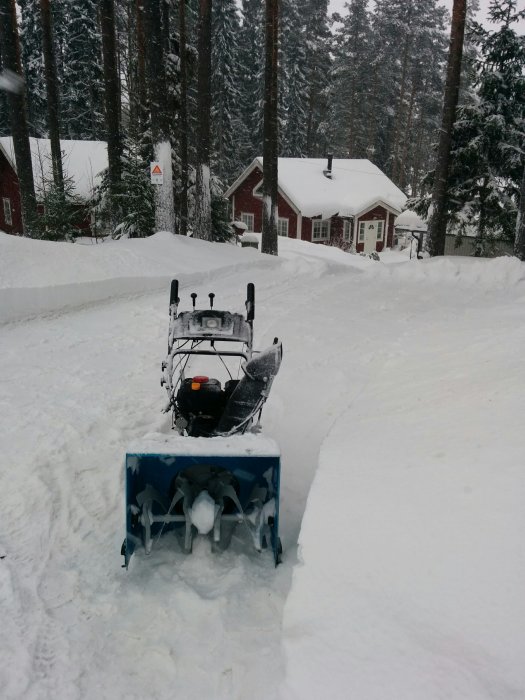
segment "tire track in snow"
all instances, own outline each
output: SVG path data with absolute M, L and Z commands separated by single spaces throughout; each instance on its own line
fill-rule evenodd
M 158 390 L 159 365 L 165 351 L 167 294 L 149 295 L 13 327 L 7 330 L 16 340 L 17 356 L 9 358 L 21 383 L 19 402 L 14 408 L 13 429 L 28 440 L 23 452 L 24 473 L 8 487 L 9 497 L 19 490 L 29 503 L 40 490 L 48 497 L 39 503 L 44 510 L 51 545 L 44 558 L 32 538 L 20 546 L 28 579 L 28 603 L 23 625 L 40 629 L 38 637 L 25 643 L 35 649 L 35 698 L 43 687 L 73 697 L 77 687 L 81 697 L 132 697 L 147 693 L 157 698 L 171 698 L 172 681 L 187 690 L 186 697 L 270 698 L 281 674 L 280 625 L 282 607 L 289 585 L 293 561 L 293 548 L 322 439 L 342 401 L 363 382 L 358 374 L 373 371 L 373 318 L 370 322 L 370 338 L 357 340 L 347 352 L 369 351 L 371 356 L 356 365 L 349 381 L 336 347 L 345 335 L 336 328 L 342 316 L 351 323 L 348 294 L 357 290 L 360 273 L 309 261 L 288 265 L 288 278 L 283 285 L 281 272 L 269 270 L 263 275 L 247 269 L 192 285 L 200 295 L 213 286 L 222 307 L 242 310 L 246 282 L 254 278 L 257 286 L 256 347 L 263 347 L 262 338 L 283 337 L 285 360 L 265 416 L 266 431 L 280 441 L 283 449 L 283 527 L 290 555 L 276 572 L 268 564 L 268 558 L 244 554 L 237 543 L 221 557 L 210 556 L 205 542 L 198 542 L 194 556 L 184 557 L 164 542 L 148 560 L 138 555 L 128 576 L 120 572 L 118 550 L 125 529 L 121 464 L 126 440 L 161 426 L 162 391 Z M 44 488 L 39 488 L 30 460 L 38 457 L 50 465 Z M 21 510 L 33 529 L 40 517 L 21 503 Z M 329 369 L 331 385 L 317 397 L 312 388 L 325 381 Z M 50 374 L 59 357 L 63 366 L 59 374 Z M 194 662 L 196 648 L 207 661 Z M 41 415 L 31 404 L 47 408 Z M 17 547 L 25 532 L 16 532 Z M 61 635 L 69 644 L 62 648 Z

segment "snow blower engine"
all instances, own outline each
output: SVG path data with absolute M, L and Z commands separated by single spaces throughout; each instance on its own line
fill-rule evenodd
M 280 453 L 276 444 L 260 433 L 260 416 L 282 358 L 282 346 L 278 339 L 266 350 L 258 352 L 252 350 L 255 292 L 253 283 L 247 285 L 246 315 L 213 309 L 215 294 L 209 293 L 209 309 L 196 309 L 197 294 L 191 293 L 193 310 L 179 313 L 179 283 L 173 279 L 170 290 L 168 353 L 162 365 L 162 385 L 167 389 L 168 401 L 165 411 L 172 413 L 172 432 L 152 434 L 130 446 L 126 456 L 126 536 L 122 548 L 126 568 L 134 551 L 141 547 L 148 555 L 163 535 L 170 533 L 179 540 L 184 552 L 191 552 L 194 537 L 198 534 L 210 537 L 213 550 L 221 551 L 228 547 L 236 527 L 258 551 L 271 547 L 276 565 L 281 559 L 281 546 L 278 534 L 279 505 Z M 217 378 L 203 372 L 212 361 Z

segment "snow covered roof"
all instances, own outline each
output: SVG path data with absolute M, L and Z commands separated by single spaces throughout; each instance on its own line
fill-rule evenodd
M 414 231 L 421 231 L 426 232 L 428 228 L 427 223 L 415 212 L 411 210 L 406 210 L 397 217 L 395 224 L 395 228 L 399 230 Z
M 61 140 L 61 147 L 63 154 L 63 163 L 64 175 L 72 178 L 75 184 L 76 194 L 83 199 L 88 199 L 92 196 L 93 187 L 100 183 L 101 173 L 108 165 L 106 141 L 83 141 Z M 51 147 L 49 139 L 30 138 L 30 144 L 36 193 L 42 188 L 43 179 L 52 179 Z M 0 147 L 16 172 L 16 165 L 12 137 L 0 137 Z
M 407 197 L 381 170 L 367 159 L 333 159 L 331 179 L 324 175 L 328 161 L 324 158 L 278 158 L 278 182 L 280 191 L 297 209 L 302 215 L 307 217 L 320 216 L 328 218 L 337 214 L 341 216 L 356 216 L 379 202 L 399 213 L 405 204 Z M 256 167 L 262 168 L 263 158 L 258 156 L 225 193 L 226 197 L 230 196 L 250 172 Z

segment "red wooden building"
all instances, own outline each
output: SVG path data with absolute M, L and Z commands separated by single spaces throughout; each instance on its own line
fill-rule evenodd
M 382 171 L 366 159 L 329 159 L 278 158 L 278 234 L 317 243 L 331 244 L 365 253 L 382 250 L 393 245 L 395 217 L 402 211 L 407 198 Z M 262 158 L 256 158 L 224 194 L 230 201 L 233 220 L 244 221 L 249 231 L 262 232 Z
M 61 140 L 64 176 L 72 178 L 77 196 L 87 205 L 92 197 L 93 189 L 100 181 L 102 171 L 107 168 L 107 146 L 105 142 L 93 141 L 75 141 Z M 0 137 L 0 230 L 9 233 L 22 234 L 21 200 L 12 137 Z M 52 171 L 50 141 L 46 139 L 30 138 L 30 143 L 33 171 L 38 207 L 42 211 L 43 191 L 47 182 L 52 181 Z M 89 218 L 80 211 L 79 228 L 89 229 Z M 82 204 L 79 208 L 85 210 L 86 206 Z

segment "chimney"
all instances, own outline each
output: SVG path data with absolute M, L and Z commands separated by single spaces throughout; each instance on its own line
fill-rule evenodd
M 332 168 L 333 154 L 329 153 L 328 155 L 327 153 L 327 167 L 323 172 L 323 173 L 327 178 L 332 179 Z

